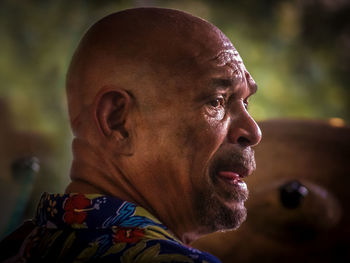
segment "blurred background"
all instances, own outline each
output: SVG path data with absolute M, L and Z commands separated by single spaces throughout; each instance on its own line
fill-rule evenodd
M 231 40 L 241 55 L 247 68 L 259 85 L 259 92 L 250 100 L 250 113 L 259 121 L 284 118 L 301 119 L 317 119 L 337 127 L 343 126 L 350 121 L 350 0 L 267 0 L 263 1 L 245 0 L 158 1 L 116 0 L 83 1 L 55 0 L 27 1 L 21 0 L 1 0 L 0 5 L 0 126 L 0 163 L 2 172 L 0 177 L 1 207 L 0 238 L 25 218 L 31 218 L 42 192 L 62 192 L 69 179 L 68 175 L 71 158 L 70 146 L 72 135 L 69 128 L 65 94 L 65 74 L 72 55 L 81 37 L 91 24 L 108 14 L 127 8 L 146 6 L 155 6 L 179 9 L 203 18 L 211 22 L 221 29 Z

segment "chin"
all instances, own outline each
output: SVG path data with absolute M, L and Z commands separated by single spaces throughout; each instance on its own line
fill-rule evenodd
M 221 207 L 217 207 L 217 211 L 215 216 L 215 220 L 213 220 L 212 229 L 214 232 L 219 231 L 227 231 L 234 230 L 240 227 L 240 226 L 246 219 L 247 215 L 247 211 L 243 204 L 239 203 L 240 204 L 235 204 L 232 208 L 232 205 L 228 206 L 225 205 Z
M 236 201 L 223 201 L 219 196 L 215 194 L 210 195 L 202 196 L 198 201 L 196 206 L 197 216 L 199 224 L 206 234 L 207 234 L 219 231 L 228 231 L 237 229 L 246 219 L 247 211 L 244 205 L 243 201 L 234 202 Z

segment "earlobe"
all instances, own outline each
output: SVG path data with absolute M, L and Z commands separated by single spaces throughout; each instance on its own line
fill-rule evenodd
M 118 89 L 119 90 L 106 90 L 102 92 L 98 95 L 95 107 L 97 125 L 98 125 L 101 132 L 106 139 L 110 140 L 119 145 L 116 145 L 118 149 L 122 151 L 126 148 L 130 149 L 130 133 L 128 125 L 129 123 L 129 116 L 131 104 L 131 96 L 126 91 Z

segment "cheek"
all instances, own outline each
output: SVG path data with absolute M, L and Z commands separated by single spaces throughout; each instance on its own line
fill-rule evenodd
M 187 164 L 189 176 L 186 179 L 186 187 L 190 189 L 191 195 L 195 195 L 201 192 L 209 192 L 211 184 L 208 170 L 212 159 L 215 154 L 226 138 L 227 122 L 217 123 L 208 123 L 204 117 L 201 121 L 197 119 L 198 120 L 190 125 L 187 125 L 182 128 L 182 136 L 178 139 L 183 138 L 182 144 L 186 150 L 184 164 Z
M 224 120 L 220 122 L 221 121 L 209 121 L 206 117 L 202 116 L 201 117 L 193 118 L 189 121 L 183 121 L 180 128 L 177 130 L 179 131 L 177 135 L 179 141 L 180 139 L 180 145 L 185 146 L 188 151 L 189 155 L 192 155 L 192 158 L 202 156 L 201 160 L 204 158 L 209 159 L 216 151 L 220 146 L 223 142 L 226 136 L 227 132 L 228 125 L 228 121 Z

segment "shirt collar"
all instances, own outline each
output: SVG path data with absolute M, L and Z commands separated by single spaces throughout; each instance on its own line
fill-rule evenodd
M 44 193 L 41 197 L 35 218 L 36 224 L 50 228 L 62 228 L 68 226 L 74 228 L 87 228 L 102 229 L 114 227 L 132 227 L 145 228 L 155 226 L 167 230 L 167 228 L 155 217 L 143 208 L 133 203 L 121 200 L 119 198 L 97 194 L 52 194 Z

